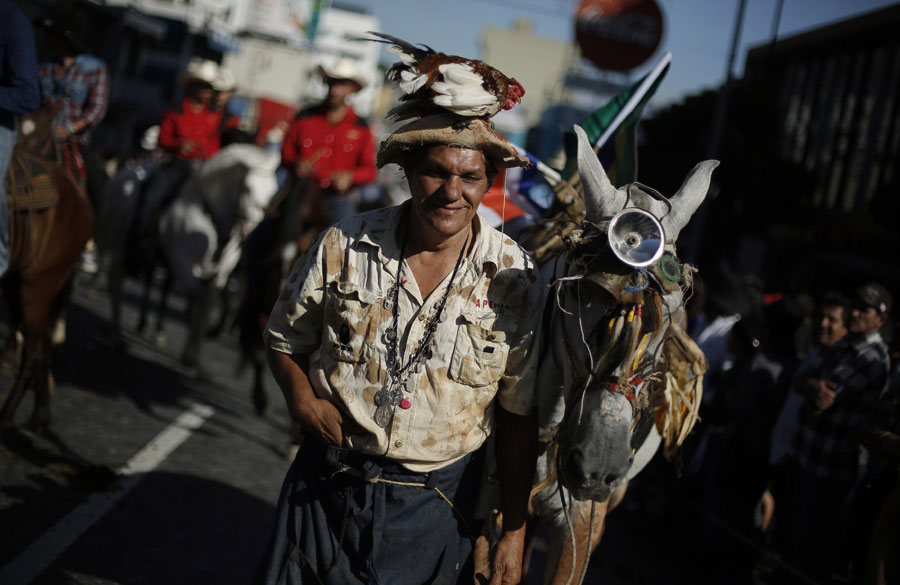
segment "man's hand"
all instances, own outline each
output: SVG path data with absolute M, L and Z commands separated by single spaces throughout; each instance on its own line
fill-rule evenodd
M 337 171 L 332 173 L 331 178 L 332 185 L 336 191 L 342 192 L 350 189 L 353 185 L 353 175 L 352 171 Z
M 312 172 L 317 158 L 302 160 L 298 161 L 295 166 L 295 174 L 300 178 L 307 178 Z
M 343 435 L 342 426 L 343 420 L 340 412 L 331 402 L 317 398 L 302 402 L 298 407 L 295 418 L 305 433 L 321 443 L 341 447 L 343 442 Z
M 193 141 L 188 140 L 183 142 L 179 148 L 179 153 L 183 155 L 190 155 L 197 147 L 197 143 Z
M 508 532 L 503 534 L 495 549 L 491 567 L 491 579 L 489 585 L 515 585 L 521 582 L 522 576 L 522 565 L 524 550 L 524 538 L 525 530 L 523 526 L 520 530 Z
M 61 142 L 65 141 L 69 138 L 69 134 L 67 128 L 63 125 L 53 126 L 52 132 L 53 136 L 56 141 Z
M 834 404 L 836 395 L 834 391 L 836 387 L 836 383 L 829 380 L 817 379 L 812 381 L 814 390 L 812 397 L 815 405 L 819 410 L 825 410 Z

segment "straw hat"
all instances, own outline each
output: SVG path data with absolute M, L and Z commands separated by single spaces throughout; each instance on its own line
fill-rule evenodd
M 451 113 L 442 113 L 420 118 L 398 129 L 382 142 L 376 158 L 376 166 L 380 168 L 390 163 L 402 164 L 409 151 L 431 145 L 442 145 L 455 146 L 479 150 L 499 168 L 527 166 L 530 161 L 525 157 L 521 156 L 513 146 L 494 132 L 489 120 L 482 118 L 461 117 Z
M 326 83 L 344 80 L 354 82 L 361 89 L 366 86 L 366 80 L 359 70 L 355 60 L 343 56 L 330 66 L 322 64 L 317 67 L 317 71 Z

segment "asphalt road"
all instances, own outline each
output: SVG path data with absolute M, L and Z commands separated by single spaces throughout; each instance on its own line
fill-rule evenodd
M 240 361 L 234 337 L 212 340 L 203 347 L 202 360 L 208 380 L 182 368 L 177 359 L 184 339 L 183 306 L 176 297 L 166 327 L 167 344 L 163 347 L 132 333 L 137 320 L 132 288 L 123 316 L 127 346 L 115 351 L 104 342 L 101 330 L 108 313 L 108 301 L 102 291 L 92 296 L 81 273 L 68 316 L 67 338 L 54 363 L 57 384 L 52 399 L 51 432 L 39 436 L 20 429 L 11 432 L 0 449 L 0 584 L 107 584 L 248 583 L 262 554 L 271 528 L 280 484 L 288 465 L 288 419 L 273 380 L 269 379 L 273 408 L 265 418 L 255 415 L 250 398 L 250 372 L 237 369 Z M 32 406 L 29 395 L 17 412 L 17 424 L 26 422 Z M 0 391 L 5 395 L 13 381 L 0 379 Z

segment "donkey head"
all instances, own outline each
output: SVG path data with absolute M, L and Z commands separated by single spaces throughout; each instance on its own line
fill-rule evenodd
M 717 161 L 700 162 L 690 173 L 676 194 L 668 199 L 653 190 L 635 182 L 618 189 L 611 184 L 584 132 L 577 125 L 579 171 L 585 198 L 586 218 L 581 230 L 576 232 L 566 262 L 566 271 L 549 297 L 558 307 L 549 336 L 555 348 L 555 366 L 562 370 L 562 390 L 565 397 L 564 414 L 558 430 L 558 468 L 560 481 L 578 499 L 606 500 L 614 489 L 626 481 L 637 448 L 648 434 L 653 424 L 646 387 L 660 375 L 657 366 L 668 325 L 683 307 L 683 290 L 689 285 L 690 271 L 677 258 L 674 245 L 679 233 L 704 199 Z M 612 246 L 640 252 L 633 257 L 614 253 Z M 626 227 L 648 224 L 649 232 Z M 613 238 L 609 237 L 611 225 L 618 225 Z

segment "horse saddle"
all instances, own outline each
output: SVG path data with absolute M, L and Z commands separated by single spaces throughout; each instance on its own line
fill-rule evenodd
M 14 152 L 5 181 L 5 191 L 10 212 L 29 212 L 45 210 L 55 206 L 59 198 L 58 192 L 51 178 L 49 168 L 41 159 L 26 153 Z

